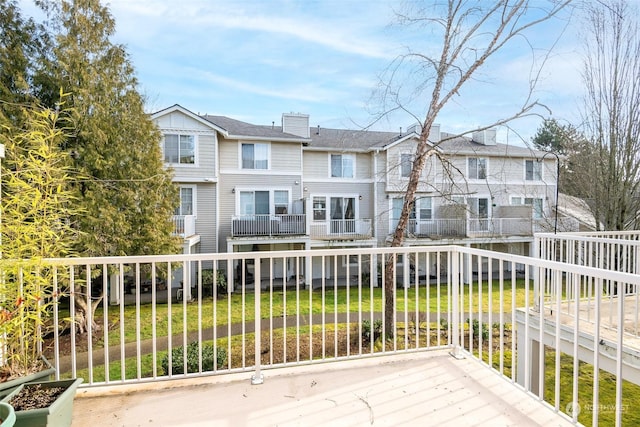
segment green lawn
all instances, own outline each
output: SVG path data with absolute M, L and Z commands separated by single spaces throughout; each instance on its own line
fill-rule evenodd
M 156 304 L 154 314 L 152 304 L 140 305 L 140 323 L 136 323 L 136 306 L 125 306 L 123 312 L 123 324 L 119 323 L 120 307 L 108 306 L 109 328 L 109 343 L 115 344 L 120 342 L 121 327 L 124 331 L 124 342 L 134 342 L 139 338 L 144 340 L 152 337 L 154 324 L 156 337 L 168 336 L 169 332 L 169 310 L 171 314 L 171 334 L 182 333 L 186 319 L 187 332 L 196 331 L 200 320 L 203 328 L 212 328 L 215 320 L 216 326 L 245 322 L 252 322 L 255 318 L 254 293 L 233 293 L 230 297 L 220 298 L 214 306 L 212 298 L 203 298 L 201 306 L 194 302 L 188 303 Z M 272 317 L 315 314 L 326 313 L 382 312 L 382 288 L 367 289 L 343 288 L 334 289 L 332 286 L 323 292 L 319 290 L 301 290 L 297 296 L 295 291 L 260 292 L 261 318 L 266 319 Z M 491 288 L 486 281 L 482 283 L 481 299 L 478 291 L 479 287 L 476 281 L 471 287 L 465 284 L 462 289 L 461 301 L 464 311 L 478 312 L 479 308 L 484 312 L 510 312 L 514 301 L 517 308 L 525 305 L 525 285 L 523 279 L 514 283 L 515 293 L 510 285 L 501 290 L 498 281 L 493 282 Z M 398 311 L 411 313 L 420 312 L 441 313 L 445 318 L 449 307 L 450 297 L 446 285 L 432 285 L 396 290 L 396 306 Z M 99 307 L 95 313 L 101 325 L 103 317 L 103 307 Z M 500 293 L 504 295 L 502 307 L 500 305 Z M 530 302 L 533 295 L 530 284 Z
M 583 362 L 579 362 L 578 375 L 578 402 L 580 409 L 577 420 L 584 425 L 592 425 L 593 412 L 592 408 L 594 371 L 593 365 Z M 615 395 L 616 379 L 614 375 L 600 369 L 599 380 L 599 410 L 598 425 L 605 426 L 615 425 Z M 636 406 L 640 393 L 640 386 L 627 381 L 623 381 L 622 388 L 622 426 L 640 426 L 640 409 Z M 566 413 L 568 404 L 573 400 L 573 357 L 562 353 L 560 361 L 560 410 Z M 545 400 L 554 406 L 555 399 L 555 351 L 549 348 L 546 353 L 545 394 Z

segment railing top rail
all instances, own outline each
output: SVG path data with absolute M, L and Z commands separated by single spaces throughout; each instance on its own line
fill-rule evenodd
M 442 246 L 417 246 L 392 248 L 388 247 L 382 248 L 326 249 L 286 251 L 189 254 L 148 256 L 132 256 L 50 259 L 44 260 L 45 262 L 60 265 L 88 265 L 150 263 L 154 262 L 161 263 L 199 261 L 234 261 L 243 259 L 284 258 L 314 256 L 371 255 L 430 253 L 446 252 L 473 255 L 484 258 L 521 264 L 528 266 L 590 276 L 598 279 L 619 281 L 625 283 L 640 285 L 640 275 L 559 262 L 511 254 L 453 245 L 444 245 Z
M 601 235 L 590 233 L 583 233 L 565 232 L 556 234 L 545 232 L 543 233 L 534 233 L 534 238 L 539 240 L 543 239 L 563 241 L 572 241 L 595 242 L 601 243 L 622 244 L 633 246 L 640 246 L 640 240 L 623 239 L 612 237 L 602 237 Z M 640 235 L 637 231 L 635 232 L 629 232 L 624 234 L 631 236 L 636 234 Z

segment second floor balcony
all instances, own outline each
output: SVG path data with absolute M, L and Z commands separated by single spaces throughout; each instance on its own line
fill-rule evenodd
M 341 219 L 339 220 L 313 221 L 311 224 L 310 235 L 312 239 L 327 240 L 354 239 L 369 239 L 373 237 L 372 219 Z
M 302 214 L 293 214 L 271 215 L 241 215 L 232 217 L 232 237 L 267 236 L 271 237 L 280 236 L 306 235 L 306 215 Z
M 537 232 L 546 231 L 554 231 L 555 224 L 553 220 L 545 219 L 517 218 L 507 218 L 493 217 L 491 218 L 444 219 L 420 220 L 409 220 L 406 231 L 407 237 L 438 239 L 458 239 L 463 238 L 486 237 L 532 236 Z M 569 218 L 562 218 L 557 225 L 557 231 L 578 231 L 578 224 L 576 220 Z M 388 232 L 393 234 L 393 228 Z

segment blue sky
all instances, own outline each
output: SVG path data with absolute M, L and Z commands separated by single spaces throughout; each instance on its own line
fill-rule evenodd
M 428 52 L 439 41 L 426 30 L 410 33 L 390 24 L 394 21 L 394 11 L 402 7 L 401 0 L 238 0 L 220 1 L 198 0 L 111 0 L 108 4 L 117 24 L 116 42 L 125 44 L 137 72 L 141 90 L 148 99 L 147 111 L 156 111 L 177 103 L 194 112 L 224 115 L 257 124 L 279 124 L 282 112 L 309 113 L 311 126 L 355 128 L 371 124 L 373 117 L 370 113 L 383 109 L 374 91 L 385 68 L 408 46 Z M 520 39 L 488 64 L 443 112 L 438 119 L 443 131 L 460 132 L 488 124 L 514 111 L 528 93 L 532 55 L 527 43 L 548 49 L 565 26 L 566 21 L 554 20 L 528 35 L 528 41 Z M 551 108 L 555 118 L 576 122 L 578 99 L 581 93 L 579 48 L 571 24 L 549 59 L 534 97 Z M 534 134 L 540 119 L 530 119 L 512 123 L 515 132 L 499 131 L 499 141 L 520 144 Z M 416 121 L 407 113 L 396 113 L 376 123 L 372 129 L 396 131 L 401 125 L 404 129 Z M 423 116 L 429 99 L 422 98 L 411 104 L 411 112 L 419 117 Z

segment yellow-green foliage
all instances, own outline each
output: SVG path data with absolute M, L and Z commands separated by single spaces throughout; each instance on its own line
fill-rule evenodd
M 50 324 L 49 318 L 51 307 L 66 289 L 65 271 L 54 267 L 46 258 L 68 256 L 76 234 L 69 220 L 77 213 L 73 207 L 72 179 L 68 166 L 68 155 L 60 149 L 65 133 L 59 122 L 60 112 L 49 109 L 24 107 L 26 119 L 25 129 L 3 129 L 3 141 L 5 145 L 6 161 L 2 168 L 2 211 L 0 277 L 0 333 L 4 336 L 3 368 L 13 374 L 28 373 L 39 359 L 39 349 L 42 335 Z

